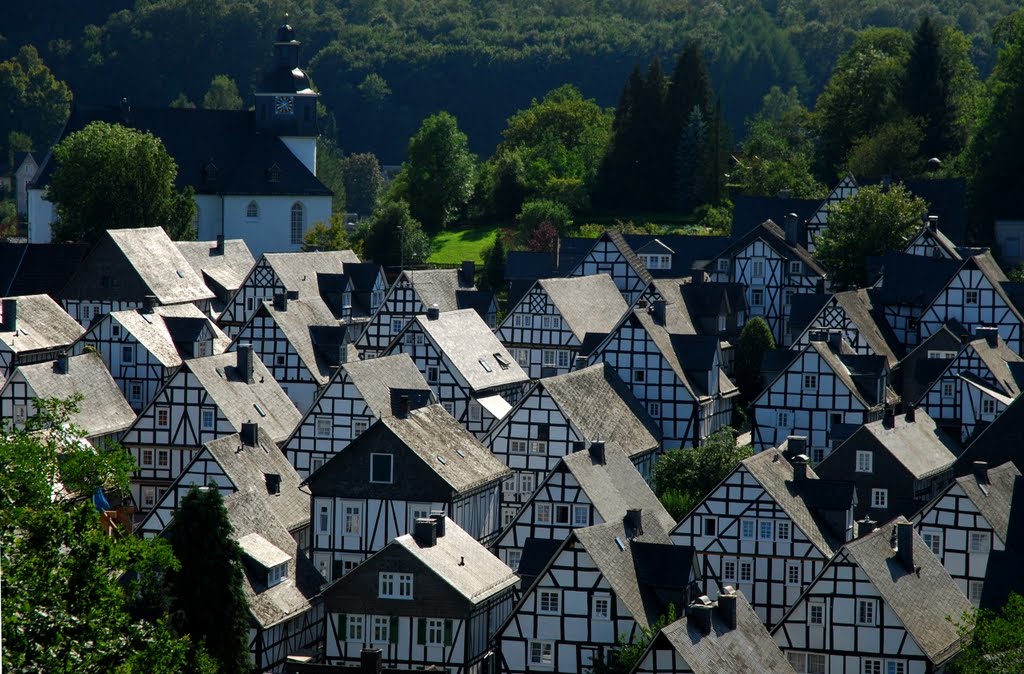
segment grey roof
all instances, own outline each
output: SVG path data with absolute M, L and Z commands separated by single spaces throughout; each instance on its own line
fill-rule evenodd
M 325 303 L 316 295 L 287 301 L 286 308 L 282 310 L 275 307 L 272 301 L 265 300 L 249 321 L 253 321 L 260 315 L 268 315 L 282 332 L 288 342 L 298 355 L 305 367 L 319 385 L 326 384 L 331 374 L 331 367 L 339 364 L 339 354 L 331 354 L 333 358 L 318 348 L 313 338 L 318 335 L 316 328 L 326 327 L 343 329 Z M 337 348 L 342 348 L 347 340 L 338 338 Z
M 1022 474 L 1012 462 L 1007 462 L 999 466 L 987 469 L 987 485 L 980 485 L 976 476 L 972 473 L 957 478 L 956 482 L 1003 542 L 1007 541 L 1014 491 L 1015 480 Z
M 68 357 L 68 373 L 60 373 L 56 362 L 43 362 L 19 366 L 8 382 L 7 388 L 19 372 L 29 384 L 36 398 L 67 398 L 80 393 L 84 398 L 78 403 L 79 411 L 71 415 L 69 422 L 85 430 L 87 436 L 92 437 L 110 434 L 125 430 L 132 424 L 136 416 L 126 401 L 98 353 L 85 353 L 80 355 Z
M 696 298 L 697 294 L 694 290 L 702 287 L 702 284 L 690 284 L 688 278 L 679 278 L 671 279 L 664 278 L 652 280 L 653 289 L 665 300 L 665 314 L 666 322 L 665 329 L 671 334 L 697 334 L 691 315 L 691 304 Z
M 418 315 L 415 320 L 430 340 L 434 342 L 441 353 L 448 359 L 474 392 L 485 391 L 492 388 L 530 381 L 528 376 L 479 315 L 472 309 L 439 312 L 438 319 L 429 319 L 424 315 Z M 403 339 L 404 335 L 399 335 L 395 341 Z
M 944 233 L 939 229 L 932 229 L 929 224 L 925 224 L 922 228 L 910 241 L 916 241 L 920 236 L 926 243 L 930 239 L 931 243 L 941 248 L 953 259 L 962 259 L 957 245 Z
M 607 333 L 612 329 L 629 308 L 611 277 L 606 274 L 598 274 L 589 276 L 538 280 L 538 285 L 543 289 L 559 312 L 565 324 L 580 342 L 587 333 Z
M 1014 398 L 1021 393 L 1024 374 L 1021 369 L 1021 365 L 1024 361 L 1018 354 L 1008 347 L 1001 337 L 996 336 L 996 344 L 992 345 L 984 338 L 971 340 L 970 345 L 987 367 L 1005 395 Z
M 457 293 L 459 289 L 470 290 L 475 288 L 472 283 L 466 284 L 461 281 L 461 269 L 434 269 L 432 270 L 411 270 L 403 271 L 402 275 L 410 282 L 416 295 L 424 306 L 428 308 L 435 305 L 442 312 L 454 311 L 459 309 Z
M 286 439 L 301 419 L 301 415 L 259 358 L 254 358 L 254 382 L 249 384 L 240 376 L 236 366 L 238 354 L 230 352 L 217 355 L 185 361 L 179 375 L 185 370 L 190 371 L 204 388 L 233 427 L 240 430 L 243 422 L 254 421 L 263 426 L 274 441 L 280 443 Z M 261 409 L 266 416 L 260 414 Z
M 192 266 L 161 227 L 107 230 L 107 234 L 123 254 L 161 304 L 174 304 L 214 298 L 214 294 L 206 286 L 201 276 Z M 83 264 L 89 265 L 91 254 Z
M 630 456 L 646 452 L 660 447 L 662 435 L 660 427 L 651 417 L 611 366 L 602 362 L 577 371 L 540 380 L 537 384 L 548 393 L 574 427 L 589 441 L 602 440 L 609 447 Z
M 923 409 L 917 409 L 912 423 L 908 422 L 904 415 L 894 415 L 892 428 L 886 427 L 882 419 L 863 425 L 849 438 L 823 460 L 828 463 L 830 457 L 840 453 L 849 442 L 851 447 L 862 448 L 869 437 L 878 446 L 883 447 L 917 479 L 923 479 L 951 467 L 959 450 L 958 444 L 936 425 L 933 419 Z
M 763 624 L 742 594 L 736 592 L 736 629 L 731 628 L 724 620 L 717 601 L 712 603 L 712 630 L 706 635 L 688 617 L 684 617 L 663 628 L 653 641 L 648 651 L 665 648 L 673 648 L 694 674 L 724 674 L 728 672 L 743 672 L 765 674 L 795 674 L 795 670 L 769 634 Z M 641 671 L 639 662 L 632 672 Z M 641 662 L 650 655 L 641 656 Z
M 635 252 L 639 255 L 664 254 L 672 254 L 675 252 L 661 241 L 658 239 L 654 239 L 637 248 Z
M 876 307 L 874 300 L 876 293 L 870 290 L 859 289 L 838 293 L 834 296 L 836 301 L 843 309 L 852 322 L 856 325 L 861 337 L 867 344 L 875 355 L 884 356 L 890 368 L 895 366 L 904 349 L 881 313 L 880 307 Z
M 261 258 L 272 270 L 286 290 L 299 293 L 299 300 L 319 295 L 318 273 L 344 273 L 344 264 L 361 262 L 352 250 L 343 251 L 275 253 L 265 253 Z
M 789 325 L 794 338 L 803 334 L 826 306 L 834 299 L 834 294 L 819 292 L 817 293 L 796 293 L 791 297 Z
M 190 303 L 155 307 L 150 314 L 138 309 L 111 312 L 103 321 L 115 320 L 165 367 L 177 367 L 184 361 L 175 343 L 177 339 L 173 333 L 174 319 L 186 318 L 202 321 L 214 336 L 212 354 L 224 353 L 231 341 L 219 328 L 194 305 Z
M 519 579 L 513 571 L 492 553 L 450 519 L 446 518 L 443 536 L 438 537 L 434 546 L 422 547 L 411 534 L 405 534 L 394 539 L 393 544 L 405 549 L 463 597 L 476 604 L 515 585 Z
M 507 477 L 512 472 L 458 422 L 439 405 L 433 404 L 410 412 L 408 417 L 404 419 L 392 416 L 383 417 L 380 421 L 428 466 L 457 492 L 466 492 L 493 481 Z
M 907 523 L 906 519 L 901 516 L 873 532 L 846 544 L 844 549 L 859 566 L 886 603 L 894 612 L 927 657 L 936 665 L 943 663 L 959 651 L 960 639 L 957 623 L 972 606 L 929 547 L 915 531 L 913 538 L 913 560 L 915 572 L 904 567 L 891 543 L 896 523 Z
M 786 242 L 785 231 L 770 219 L 763 222 L 732 241 L 725 249 L 713 258 L 729 257 L 741 251 L 759 238 L 782 257 L 788 260 L 801 261 L 806 265 L 808 274 L 812 273 L 823 278 L 827 274 L 814 257 L 801 244 Z
M 342 368 L 348 378 L 355 386 L 376 417 L 392 416 L 392 400 L 391 391 L 395 389 L 424 391 L 429 394 L 432 390 L 408 354 L 402 353 L 394 355 L 359 361 L 355 360 L 344 364 Z
M 903 253 L 891 253 L 882 257 L 882 277 L 878 286 L 878 302 L 883 305 L 904 305 L 927 307 L 957 272 L 961 265 L 960 261 L 914 255 Z
M 844 341 L 840 353 L 836 353 L 826 342 L 811 341 L 807 348 L 816 351 L 823 361 L 827 364 L 837 377 L 866 408 L 871 408 L 886 402 L 896 402 L 896 396 L 887 385 L 884 400 L 879 400 L 876 390 L 861 383 L 860 377 L 869 378 L 872 382 L 882 375 L 887 363 L 883 356 L 861 356 L 841 352 L 850 348 Z
M 970 473 L 974 461 L 985 461 L 992 466 L 1011 461 L 1015 463 L 1019 469 L 1024 469 L 1024 454 L 1021 450 L 1021 429 L 1024 425 L 1024 396 L 1018 396 L 994 421 L 982 430 L 959 456 L 954 467 L 955 474 L 962 475 Z
M 46 294 L 13 297 L 17 303 L 17 330 L 13 332 L 0 330 L 0 341 L 16 353 L 56 349 L 69 346 L 84 333 L 84 329 L 57 303 Z
M 229 495 L 223 500 L 233 529 L 232 537 L 236 540 L 241 540 L 253 534 L 257 534 L 268 543 L 289 556 L 288 576 L 276 585 L 267 588 L 267 572 L 260 566 L 245 563 L 246 579 L 243 588 L 251 615 L 261 627 L 266 628 L 300 614 L 310 608 L 318 593 L 323 579 L 303 553 L 286 526 L 278 517 L 271 505 L 272 497 L 260 492 L 262 485 L 262 479 L 260 484 Z
M 606 231 L 598 240 L 610 240 L 615 244 L 631 267 L 636 271 L 640 278 L 645 284 L 649 284 L 652 280 L 652 276 L 635 251 L 634 245 L 637 248 L 642 248 L 650 242 L 649 240 L 644 242 L 636 241 L 630 244 L 621 233 L 614 231 Z
M 243 239 L 228 239 L 223 242 L 223 253 L 216 253 L 217 241 L 176 241 L 175 245 L 194 270 L 202 276 L 212 291 L 221 296 L 220 288 L 227 295 L 240 288 L 256 261 Z
M 601 517 L 606 522 L 621 520 L 629 509 L 640 509 L 658 519 L 662 529 L 669 531 L 675 526 L 675 522 L 627 456 L 621 450 L 606 447 L 605 463 L 596 462 L 588 450 L 577 451 L 562 457 L 561 461 L 565 467 L 575 478 Z

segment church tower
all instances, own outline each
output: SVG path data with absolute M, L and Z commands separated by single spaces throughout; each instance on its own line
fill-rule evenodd
M 274 60 L 255 93 L 255 112 L 257 129 L 274 133 L 287 145 L 292 152 L 312 173 L 316 173 L 317 106 L 318 94 L 311 89 L 308 77 L 299 67 L 301 43 L 296 40 L 293 28 L 287 24 L 287 14 L 286 23 L 277 30 L 274 46 Z

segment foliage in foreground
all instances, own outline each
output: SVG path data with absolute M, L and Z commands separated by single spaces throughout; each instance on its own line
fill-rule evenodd
M 625 674 L 632 671 L 650 644 L 663 627 L 671 624 L 677 620 L 677 613 L 674 604 L 669 604 L 667 614 L 663 615 L 653 624 L 647 627 L 641 628 L 640 634 L 634 642 L 629 643 L 625 635 L 620 636 L 618 647 L 610 652 L 607 661 L 596 660 L 589 674 Z
M 735 429 L 725 427 L 708 437 L 702 445 L 689 449 L 671 450 L 659 457 L 653 469 L 653 482 L 655 491 L 673 518 L 678 521 L 685 515 L 744 459 L 752 455 L 751 445 L 737 446 Z
M 954 671 L 958 674 L 1014 674 L 1024 671 L 1024 597 L 1016 593 L 1011 593 L 1005 606 L 998 612 L 981 609 L 964 616 L 963 622 L 959 624 L 962 637 L 967 640 L 967 644 L 954 665 Z

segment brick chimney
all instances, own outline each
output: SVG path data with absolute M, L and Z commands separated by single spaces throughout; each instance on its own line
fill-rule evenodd
M 436 545 L 437 537 L 435 520 L 429 516 L 425 518 L 416 518 L 414 525 L 413 537 L 421 548 L 428 548 Z
M 2 304 L 0 304 L 0 311 L 2 311 L 2 322 L 0 322 L 0 331 L 9 332 L 16 332 L 18 328 L 18 304 L 16 298 L 8 298 L 2 300 Z
M 589 447 L 589 453 L 594 464 L 601 465 L 606 465 L 606 446 L 604 441 L 593 441 Z
M 712 630 L 712 615 L 713 609 L 710 600 L 707 596 L 702 596 L 689 606 L 687 613 L 689 621 L 699 630 L 702 635 L 709 635 Z
M 722 620 L 729 629 L 736 629 L 737 625 L 737 596 L 731 587 L 726 587 L 726 592 L 718 596 L 717 604 Z
M 236 355 L 236 365 L 239 377 L 247 384 L 254 384 L 254 363 L 255 355 L 251 343 L 247 342 L 238 344 Z

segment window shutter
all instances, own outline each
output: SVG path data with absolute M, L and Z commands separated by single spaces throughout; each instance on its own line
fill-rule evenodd
M 391 644 L 399 644 L 399 618 L 396 616 L 392 616 L 390 620 L 389 635 L 389 640 Z
M 426 641 L 426 618 L 417 618 L 417 644 L 421 645 L 425 645 Z
M 347 614 L 339 614 L 337 623 L 336 627 L 340 632 L 340 634 L 336 634 L 337 641 L 343 641 L 347 640 Z
M 453 621 L 450 619 L 446 619 L 444 622 L 444 644 L 451 647 L 453 638 Z

